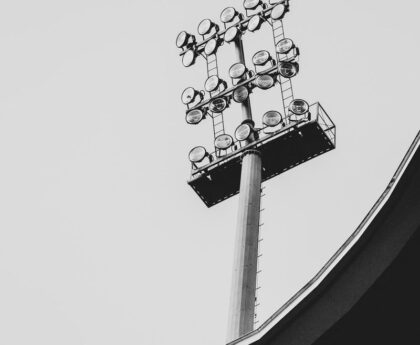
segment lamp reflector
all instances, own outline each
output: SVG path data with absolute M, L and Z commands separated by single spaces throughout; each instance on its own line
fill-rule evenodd
M 261 17 L 257 14 L 253 16 L 252 16 L 248 23 L 247 29 L 251 32 L 253 32 L 257 30 L 261 27 L 262 21 Z
M 224 150 L 228 149 L 233 143 L 233 139 L 230 135 L 226 134 L 222 134 L 215 138 L 215 144 L 214 142 L 215 147 L 219 149 Z
M 210 40 L 206 43 L 204 50 L 205 54 L 208 56 L 215 53 L 216 52 L 218 47 L 218 43 L 216 39 L 214 38 Z
M 264 50 L 261 50 L 254 55 L 252 59 L 254 65 L 260 66 L 264 65 L 269 61 L 271 57 L 268 51 Z
M 269 89 L 274 86 L 275 82 L 274 78 L 270 75 L 262 75 L 258 77 L 257 77 L 255 81 L 255 84 L 261 89 L 265 90 Z
M 286 9 L 284 5 L 282 4 L 280 4 L 276 6 L 272 9 L 271 16 L 271 18 L 274 20 L 278 20 L 282 18 L 284 14 Z
M 229 8 L 225 8 L 222 12 L 220 18 L 223 23 L 228 23 L 232 21 L 235 17 L 237 15 L 237 11 L 232 7 L 227 7 Z
M 205 87 L 206 91 L 211 92 L 215 91 L 218 87 L 220 83 L 220 79 L 219 77 L 215 75 L 208 78 L 205 83 Z
M 302 115 L 306 114 L 309 110 L 309 105 L 305 100 L 299 99 L 294 99 L 289 105 L 289 109 L 293 114 L 298 115 Z
M 195 60 L 196 56 L 193 50 L 188 50 L 183 56 L 183 61 L 182 59 L 183 64 L 185 67 L 189 67 L 195 63 Z
M 262 2 L 259 0 L 245 0 L 243 4 L 244 8 L 248 10 L 252 10 L 256 8 Z
M 295 76 L 296 76 L 299 71 L 299 66 L 297 63 L 287 62 L 282 62 L 279 70 L 280 75 L 286 78 L 291 78 Z
M 207 153 L 206 149 L 205 148 L 201 146 L 196 146 L 198 147 L 194 147 L 189 153 L 189 160 L 193 163 L 198 163 L 202 161 L 206 157 Z
M 243 103 L 249 96 L 249 91 L 247 87 L 245 86 L 241 86 L 237 88 L 236 88 L 234 92 L 233 93 L 233 98 L 235 102 L 239 103 Z
M 220 113 L 224 111 L 227 107 L 227 102 L 225 98 L 221 97 L 213 100 L 209 103 L 209 110 L 214 113 Z
M 240 124 L 242 125 L 238 126 L 235 132 L 235 136 L 237 140 L 242 141 L 247 140 L 250 136 L 252 132 L 252 129 L 250 125 L 248 124 Z
M 291 51 L 290 50 L 294 48 L 294 43 L 291 39 L 287 38 L 284 38 L 277 43 L 276 48 L 277 53 L 282 54 L 286 54 Z
M 230 69 L 229 70 L 229 74 L 232 79 L 238 79 L 242 78 L 246 71 L 246 68 L 244 64 L 240 63 L 235 63 L 237 64 L 232 65 Z
M 186 122 L 189 124 L 196 124 L 200 123 L 203 119 L 204 115 L 202 110 L 198 109 L 194 109 L 196 110 L 192 110 L 186 114 Z
M 193 88 L 191 87 L 187 87 L 183 92 L 181 98 L 182 102 L 186 105 L 191 104 L 194 100 L 198 92 Z
M 273 111 L 273 110 L 265 113 L 262 120 L 263 124 L 269 127 L 274 127 L 280 124 L 283 120 L 282 115 L 277 111 Z
M 235 26 L 231 27 L 225 32 L 224 38 L 225 42 L 229 43 L 235 40 L 239 33 L 239 31 L 237 27 Z
M 198 32 L 200 35 L 204 35 L 208 34 L 211 30 L 214 24 L 210 19 L 205 19 L 201 21 L 198 27 Z
M 187 44 L 189 36 L 189 34 L 185 31 L 183 31 L 179 33 L 176 39 L 176 45 L 178 48 L 182 48 L 183 47 Z

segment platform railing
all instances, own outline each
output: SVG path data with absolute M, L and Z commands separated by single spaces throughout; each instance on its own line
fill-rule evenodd
M 254 128 L 257 134 L 258 140 L 249 144 L 243 141 L 234 140 L 233 145 L 225 150 L 220 150 L 218 149 L 213 152 L 209 153 L 202 163 L 192 163 L 191 172 L 191 179 L 195 178 L 200 175 L 205 173 L 210 169 L 222 165 L 231 160 L 239 157 L 246 150 L 259 147 L 271 139 L 280 135 L 285 135 L 310 122 L 317 122 L 327 137 L 335 148 L 336 142 L 336 129 L 335 125 L 321 105 L 318 102 L 311 105 L 309 109 L 309 113 L 297 120 L 293 114 L 289 114 L 284 118 L 282 123 L 276 127 L 272 127 Z
M 317 121 L 320 125 L 322 129 L 333 144 L 335 148 L 336 144 L 336 127 L 335 125 L 324 109 L 320 104 L 321 103 L 316 103 L 312 106 L 316 106 L 317 108 L 316 112 L 317 116 Z

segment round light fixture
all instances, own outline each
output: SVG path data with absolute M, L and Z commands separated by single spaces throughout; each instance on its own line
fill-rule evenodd
M 194 163 L 198 163 L 202 161 L 207 156 L 207 152 L 205 148 L 201 146 L 196 146 L 198 147 L 194 147 L 189 153 L 189 158 L 190 162 Z
M 204 116 L 204 115 L 203 111 L 199 109 L 189 111 L 186 115 L 186 122 L 189 124 L 194 124 L 194 125 L 199 123 L 203 120 Z
M 214 144 L 217 149 L 225 150 L 232 146 L 233 142 L 233 138 L 229 135 L 227 134 L 223 134 L 216 137 L 215 140 Z
M 248 124 L 241 124 L 240 127 L 239 125 L 235 131 L 235 136 L 237 140 L 242 141 L 247 140 L 250 136 L 252 132 L 252 129 L 250 125 Z
M 244 64 L 240 63 L 235 63 L 237 64 L 232 65 L 229 70 L 229 74 L 232 79 L 239 79 L 243 77 L 247 70 Z
M 187 87 L 182 93 L 181 98 L 182 102 L 186 105 L 191 104 L 200 93 L 198 91 L 191 87 Z
M 214 38 L 210 40 L 206 43 L 204 50 L 205 54 L 208 56 L 212 54 L 216 53 L 216 52 L 218 48 L 218 44 L 217 39 Z
M 262 21 L 261 16 L 257 14 L 253 16 L 252 16 L 248 23 L 247 29 L 251 32 L 253 32 L 257 30 L 261 27 Z
M 224 111 L 227 107 L 228 104 L 227 103 L 226 99 L 222 97 L 212 100 L 209 104 L 209 110 L 214 113 L 220 113 Z
M 274 20 L 278 20 L 282 18 L 284 14 L 286 9 L 284 5 L 282 4 L 280 4 L 276 6 L 272 9 L 271 16 L 271 18 Z
M 305 100 L 299 99 L 294 99 L 289 105 L 289 109 L 293 114 L 298 115 L 302 115 L 306 114 L 309 110 L 309 105 Z
M 296 76 L 299 71 L 299 66 L 297 63 L 289 62 L 282 62 L 280 66 L 279 72 L 281 76 L 282 76 L 285 78 L 291 78 L 295 76 Z
M 204 35 L 208 34 L 215 25 L 210 19 L 205 19 L 201 21 L 198 27 L 198 32 L 200 35 Z
M 224 38 L 225 42 L 229 43 L 235 40 L 239 33 L 239 31 L 237 27 L 235 26 L 231 26 L 225 33 Z
M 196 56 L 193 50 L 188 50 L 183 56 L 183 61 L 182 59 L 183 64 L 185 67 L 189 67 L 195 63 Z
M 235 102 L 239 103 L 243 103 L 249 96 L 249 91 L 247 87 L 245 86 L 241 86 L 237 88 L 236 88 L 233 93 L 233 98 Z
M 255 83 L 259 88 L 265 90 L 269 89 L 274 86 L 275 82 L 274 78 L 270 75 L 260 75 L 260 76 L 256 78 Z
M 223 23 L 227 23 L 231 22 L 235 18 L 238 13 L 233 7 L 226 7 L 222 12 L 220 18 Z
M 273 110 L 265 113 L 262 120 L 263 124 L 269 127 L 274 127 L 278 125 L 283 122 L 283 120 L 282 115 L 277 111 L 273 111 Z
M 252 10 L 259 6 L 261 2 L 261 0 L 244 0 L 243 7 L 248 10 Z
M 254 55 L 252 59 L 254 65 L 260 66 L 264 65 L 269 61 L 271 60 L 271 57 L 268 51 L 264 50 L 261 50 Z
M 176 46 L 179 48 L 183 48 L 188 42 L 188 40 L 190 36 L 186 31 L 183 31 L 179 33 L 176 39 Z
M 277 43 L 276 48 L 277 53 L 282 54 L 286 54 L 290 52 L 295 46 L 293 41 L 292 40 L 288 38 L 284 38 Z
M 216 75 L 208 78 L 205 83 L 205 90 L 208 92 L 212 92 L 216 90 L 219 86 L 221 82 L 221 79 L 217 76 Z

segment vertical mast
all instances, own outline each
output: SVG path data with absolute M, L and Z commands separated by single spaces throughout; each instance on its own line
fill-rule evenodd
M 240 190 L 237 225 L 235 241 L 234 261 L 228 323 L 228 342 L 236 339 L 253 330 L 254 324 L 257 267 L 258 259 L 259 220 L 260 212 L 261 174 L 261 160 L 260 151 L 251 149 L 244 152 L 242 160 Z M 245 64 L 244 54 L 241 36 L 235 40 L 235 51 L 238 62 Z M 241 103 L 243 120 L 252 121 L 252 113 L 249 97 L 245 102 Z M 256 139 L 252 136 L 251 141 Z

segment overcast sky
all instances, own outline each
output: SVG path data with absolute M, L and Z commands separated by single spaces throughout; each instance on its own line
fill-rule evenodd
M 174 43 L 179 30 L 195 31 L 198 23 L 206 17 L 217 20 L 222 9 L 230 5 L 241 8 L 242 0 L 185 0 L 171 1 L 87 0 L 59 1 L 2 0 L 0 8 L 0 344 L 15 345 L 167 345 L 212 345 L 225 343 L 237 196 L 208 210 L 186 183 L 189 175 L 188 151 L 192 146 L 212 143 L 210 122 L 191 127 L 186 124 L 180 94 L 187 85 L 203 89 L 206 68 L 203 59 L 190 69 L 184 69 Z M 420 69 L 418 1 L 380 1 L 294 0 L 284 22 L 287 34 L 301 48 L 300 73 L 294 80 L 295 95 L 311 102 L 320 101 L 337 126 L 337 149 L 292 170 L 266 183 L 264 222 L 258 319 L 263 322 L 314 275 L 360 222 L 386 186 L 420 127 L 418 100 Z M 281 106 L 279 89 L 253 93 L 254 118 L 258 122 L 265 111 Z M 273 49 L 268 25 L 257 33 L 247 35 L 244 48 L 249 58 L 259 49 Z M 234 62 L 232 46 L 225 45 L 220 56 L 222 77 Z M 234 105 L 226 114 L 233 127 L 240 122 L 240 107 Z

